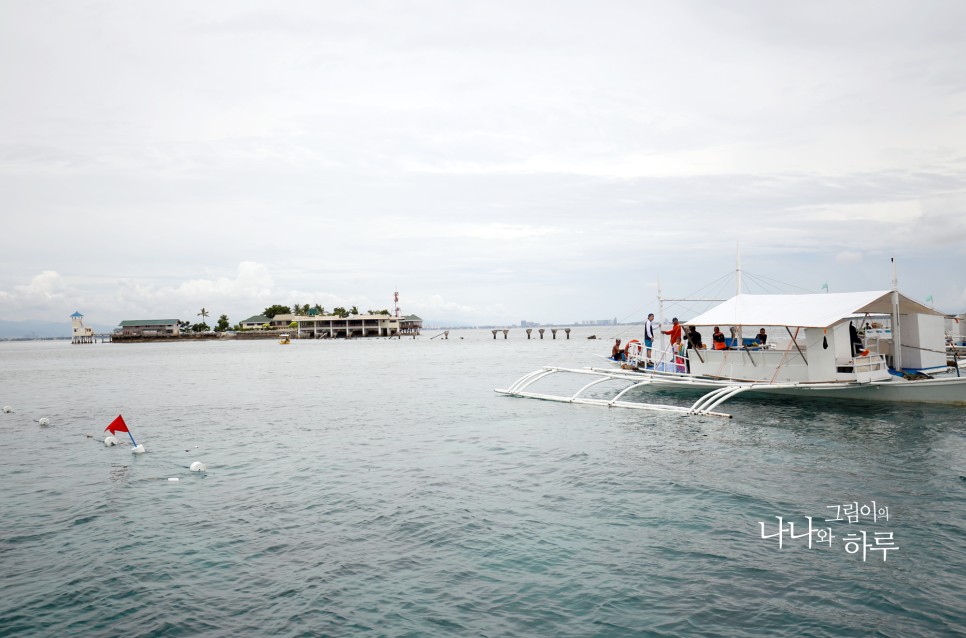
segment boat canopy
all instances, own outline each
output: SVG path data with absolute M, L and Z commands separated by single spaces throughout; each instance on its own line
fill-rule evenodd
M 892 313 L 892 291 L 869 291 L 865 292 L 806 294 L 740 294 L 714 307 L 685 323 L 689 325 L 706 326 L 744 325 L 751 326 L 785 326 L 826 328 L 852 316 L 866 314 L 888 315 Z M 923 314 L 945 316 L 940 312 L 899 294 L 899 314 Z

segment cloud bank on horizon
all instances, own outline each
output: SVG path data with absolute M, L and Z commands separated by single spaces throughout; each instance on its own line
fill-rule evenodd
M 658 294 L 687 295 L 732 270 L 739 242 L 743 269 L 816 292 L 888 288 L 895 256 L 903 292 L 949 311 L 966 310 L 966 41 L 960 36 L 966 5 L 955 1 L 790 4 L 761 1 L 732 6 L 708 1 L 657 3 L 497 2 L 475 5 L 434 2 L 143 3 L 105 2 L 6 3 L 0 28 L 0 192 L 4 208 L 0 277 L 0 319 L 60 320 L 79 308 L 95 324 L 150 317 L 193 318 L 202 306 L 235 322 L 277 302 L 388 308 L 398 288 L 404 311 L 432 319 L 482 324 L 638 318 Z

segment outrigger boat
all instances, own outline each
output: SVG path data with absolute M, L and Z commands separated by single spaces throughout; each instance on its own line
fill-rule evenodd
M 639 344 L 627 351 L 627 361 L 617 363 L 621 369 L 544 367 L 521 377 L 507 388 L 495 391 L 507 395 L 581 404 L 676 412 L 686 414 L 731 416 L 714 410 L 726 401 L 740 395 L 787 395 L 811 398 L 888 402 L 934 403 L 966 406 L 966 376 L 962 376 L 963 363 L 947 364 L 944 324 L 944 314 L 898 293 L 893 280 L 893 291 L 791 295 L 739 294 L 686 322 L 688 326 L 700 328 L 735 327 L 736 338 L 728 340 L 726 349 L 693 348 L 686 350 L 656 343 L 649 361 Z M 638 388 L 689 390 L 703 394 L 690 405 L 669 405 L 630 400 Z M 584 375 L 593 378 L 572 394 L 541 393 L 530 390 L 535 383 L 558 374 Z M 858 330 L 849 326 L 871 324 L 870 317 L 889 316 L 892 330 L 870 330 L 864 343 L 855 343 Z M 783 333 L 779 339 L 768 338 L 767 347 L 742 337 L 742 330 L 752 327 Z M 619 390 L 612 396 L 589 396 L 588 391 L 607 381 L 618 382 Z

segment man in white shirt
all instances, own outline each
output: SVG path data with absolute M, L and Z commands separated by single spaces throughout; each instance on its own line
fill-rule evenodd
M 649 313 L 644 323 L 644 340 L 646 348 L 646 361 L 651 362 L 652 348 L 655 335 L 655 329 L 656 325 L 654 321 L 654 313 Z

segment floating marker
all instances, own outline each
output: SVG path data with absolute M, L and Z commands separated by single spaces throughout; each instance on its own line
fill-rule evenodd
M 48 418 L 44 417 L 39 419 L 38 422 L 40 426 L 49 426 L 50 422 Z
M 198 472 L 206 472 L 207 468 L 206 464 L 196 461 L 192 462 L 189 468 L 191 471 Z
M 146 451 L 142 445 L 137 444 L 133 436 L 130 432 L 122 416 L 118 415 L 105 429 L 105 431 L 109 431 L 112 435 L 118 432 L 127 432 L 134 446 L 131 451 L 135 454 L 142 454 Z
M 117 438 L 113 436 L 109 436 L 104 439 L 104 445 L 107 447 L 116 446 L 118 443 Z
M 12 407 L 10 406 L 4 406 L 1 410 L 5 413 L 9 413 L 13 412 Z
M 175 477 L 169 477 L 167 480 L 170 482 L 179 482 L 180 480 L 179 478 Z

